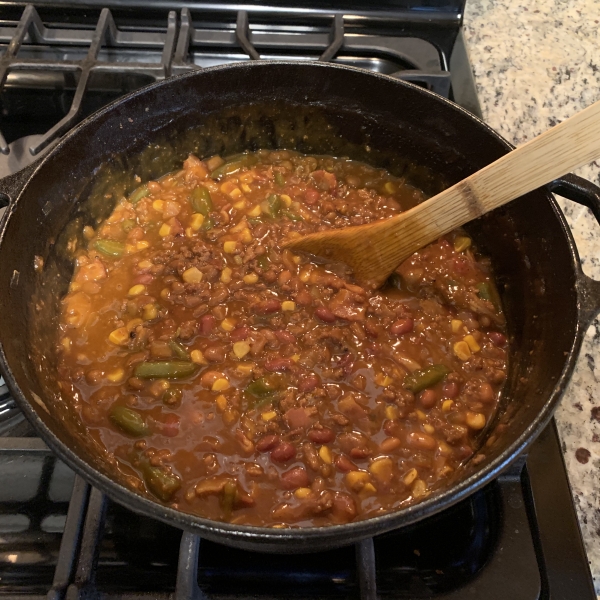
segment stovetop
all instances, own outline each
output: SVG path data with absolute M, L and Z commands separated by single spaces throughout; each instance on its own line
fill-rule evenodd
M 496 481 L 450 509 L 416 525 L 333 551 L 293 556 L 254 553 L 227 548 L 133 513 L 109 500 L 56 459 L 25 422 L 0 379 L 0 587 L 0 597 L 53 598 L 171 598 L 175 599 L 292 598 L 388 598 L 432 599 L 590 600 L 595 598 L 555 427 L 553 422 L 520 460 Z M 450 98 L 480 116 L 475 88 L 460 28 L 464 3 L 459 0 L 383 0 L 375 6 L 355 0 L 316 3 L 306 0 L 245 3 L 242 10 L 234 3 L 190 2 L 184 7 L 172 0 L 89 0 L 83 5 L 41 0 L 34 7 L 16 2 L 0 8 L 0 104 L 0 176 L 31 163 L 83 117 L 112 100 L 147 83 L 194 69 L 235 61 L 279 58 L 328 61 L 365 68 L 415 83 Z

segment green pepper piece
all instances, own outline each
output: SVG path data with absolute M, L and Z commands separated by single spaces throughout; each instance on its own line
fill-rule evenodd
M 227 480 L 221 492 L 220 499 L 220 504 L 226 519 L 229 519 L 233 510 L 238 497 L 238 490 L 236 482 L 232 480 Z
M 217 179 L 222 176 L 232 174 L 244 167 L 254 165 L 258 159 L 252 155 L 244 154 L 242 155 L 237 155 L 231 159 L 230 159 L 222 165 L 211 172 L 209 176 L 213 179 Z
M 282 173 L 278 171 L 276 171 L 274 177 L 275 183 L 280 186 L 284 186 L 285 184 L 285 179 Z
M 137 411 L 124 406 L 113 406 L 109 414 L 109 417 L 113 423 L 126 433 L 136 437 L 140 437 L 148 434 L 149 430 L 142 415 Z
M 202 186 L 197 186 L 191 193 L 190 199 L 192 208 L 194 212 L 202 214 L 206 218 L 213 209 L 213 204 L 211 195 L 208 189 Z
M 162 399 L 163 403 L 168 406 L 173 407 L 178 406 L 181 402 L 183 393 L 181 389 L 171 387 L 164 392 Z
M 418 393 L 425 389 L 432 387 L 444 379 L 447 374 L 451 372 L 449 368 L 444 365 L 438 364 L 416 371 L 409 375 L 404 379 L 403 386 L 414 393 Z
M 262 218 L 260 217 L 249 217 L 248 219 L 247 217 L 247 222 L 251 225 L 256 225 L 260 224 L 264 222 Z
M 187 351 L 183 345 L 174 340 L 170 340 L 168 343 L 171 350 L 176 357 L 183 360 L 188 361 L 191 359 Z
M 492 283 L 488 282 L 484 282 L 477 284 L 478 296 L 482 299 L 488 301 L 493 305 L 496 310 L 499 310 L 500 306 L 500 300 L 498 292 L 496 288 Z
M 290 220 L 295 221 L 304 221 L 304 220 L 301 216 L 297 215 L 288 209 L 283 209 L 281 212 L 282 215 L 288 217 Z
M 270 378 L 262 377 L 251 382 L 246 388 L 246 392 L 247 392 L 256 398 L 260 399 L 271 396 L 279 390 L 278 382 Z
M 256 260 L 257 265 L 260 269 L 264 270 L 268 270 L 270 266 L 270 262 L 268 256 L 265 254 L 259 256 Z
M 125 247 L 123 243 L 111 240 L 103 239 L 99 239 L 94 242 L 94 248 L 103 254 L 107 256 L 118 257 L 122 255 L 125 251 Z
M 131 231 L 136 225 L 137 224 L 135 219 L 124 219 L 126 220 L 122 221 L 121 225 L 124 231 L 127 232 Z
M 164 471 L 159 467 L 155 467 L 145 464 L 143 470 L 144 480 L 149 491 L 163 501 L 168 502 L 172 497 L 181 487 L 181 482 L 178 476 Z
M 135 370 L 135 376 L 143 379 L 158 378 L 176 379 L 186 377 L 193 374 L 196 371 L 197 367 L 194 363 L 180 360 L 175 360 L 171 361 L 148 361 L 138 364 Z
M 282 203 L 280 196 L 276 194 L 271 194 L 267 199 L 270 214 L 274 217 L 278 217 L 281 215 Z
M 135 204 L 145 197 L 149 195 L 150 191 L 146 184 L 145 184 L 135 189 L 129 196 L 129 201 L 131 204 Z

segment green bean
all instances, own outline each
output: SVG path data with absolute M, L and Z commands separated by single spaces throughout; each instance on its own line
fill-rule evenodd
M 149 430 L 142 415 L 137 411 L 124 406 L 113 406 L 109 414 L 109 417 L 113 423 L 125 432 L 136 437 L 140 437 L 148 434 Z
M 103 239 L 99 239 L 94 242 L 94 248 L 103 254 L 107 256 L 118 257 L 122 255 L 125 251 L 125 247 L 123 243 L 111 240 Z
M 226 518 L 229 518 L 233 510 L 238 497 L 238 490 L 236 482 L 232 480 L 227 480 L 221 492 L 220 499 L 220 504 Z
M 251 382 L 246 388 L 246 392 L 259 399 L 271 396 L 280 389 L 279 382 L 272 378 L 262 377 Z
M 143 379 L 156 378 L 161 378 L 174 379 L 186 377 L 193 374 L 196 371 L 197 367 L 194 363 L 180 360 L 174 360 L 172 361 L 147 361 L 139 364 L 135 369 L 135 376 Z
M 176 357 L 183 360 L 188 361 L 191 359 L 185 347 L 181 344 L 174 340 L 170 340 L 168 343 L 171 350 Z
M 211 195 L 208 189 L 202 186 L 197 186 L 191 193 L 191 204 L 194 212 L 202 214 L 204 217 L 208 217 L 209 213 L 213 210 L 213 204 Z
M 178 476 L 164 471 L 159 467 L 154 467 L 147 464 L 143 466 L 144 480 L 149 491 L 163 501 L 167 503 L 181 486 L 181 482 Z
M 274 217 L 278 217 L 281 215 L 282 203 L 280 196 L 276 194 L 271 194 L 267 199 L 270 214 Z
M 450 369 L 444 365 L 438 364 L 413 372 L 404 379 L 403 386 L 414 393 L 418 393 L 425 389 L 432 387 L 444 379 L 449 372 L 450 374 Z
M 264 222 L 262 218 L 260 217 L 249 217 L 248 219 L 247 217 L 247 222 L 251 225 L 256 225 L 260 224 Z
M 239 159 L 236 155 L 235 160 L 229 160 L 222 165 L 211 172 L 209 177 L 216 179 L 224 175 L 229 175 L 234 173 L 244 167 L 254 165 L 258 160 L 255 156 L 244 154 Z
M 136 189 L 131 193 L 129 197 L 129 201 L 131 204 L 135 204 L 145 197 L 149 195 L 150 191 L 148 187 L 144 184 Z
M 212 218 L 213 217 L 206 217 L 201 227 L 202 230 L 207 231 L 213 228 L 215 223 L 214 222 Z
M 295 221 L 304 221 L 304 220 L 301 216 L 297 215 L 288 209 L 283 209 L 281 212 L 283 216 L 287 216 L 290 220 Z
M 280 186 L 284 186 L 285 184 L 285 179 L 282 173 L 278 171 L 274 174 L 275 183 Z
M 488 282 L 482 282 L 477 285 L 478 293 L 479 297 L 484 300 L 489 301 L 497 311 L 500 307 L 500 300 L 498 292 L 496 288 L 492 283 Z

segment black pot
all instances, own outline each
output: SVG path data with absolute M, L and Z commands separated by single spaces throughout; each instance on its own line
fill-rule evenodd
M 125 193 L 137 186 L 134 174 L 146 181 L 179 166 L 190 151 L 202 156 L 266 148 L 293 148 L 303 152 L 349 156 L 385 168 L 433 194 L 507 153 L 512 147 L 477 118 L 450 102 L 408 83 L 350 68 L 314 63 L 252 62 L 196 72 L 155 84 L 115 102 L 81 123 L 40 161 L 0 183 L 9 203 L 0 231 L 0 366 L 19 406 L 57 456 L 95 486 L 129 508 L 216 541 L 252 550 L 298 552 L 331 548 L 412 523 L 448 507 L 494 479 L 547 425 L 572 372 L 583 336 L 600 303 L 600 284 L 584 276 L 570 231 L 548 189 L 540 189 L 468 225 L 468 230 L 482 251 L 492 257 L 509 326 L 510 366 L 499 413 L 476 455 L 449 483 L 420 503 L 397 512 L 349 524 L 319 528 L 283 530 L 233 525 L 211 521 L 166 507 L 149 495 L 131 490 L 87 436 L 82 425 L 62 401 L 55 379 L 54 335 L 60 299 L 72 274 L 73 239 L 82 244 L 81 227 L 109 215 L 120 194 L 104 195 L 113 188 Z M 553 189 L 591 207 L 600 218 L 600 190 L 584 180 L 570 176 L 554 183 Z

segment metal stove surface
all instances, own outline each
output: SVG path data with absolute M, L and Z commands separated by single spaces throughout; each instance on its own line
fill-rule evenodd
M 226 548 L 128 511 L 91 488 L 54 457 L 21 416 L 0 379 L 0 597 L 45 598 L 215 598 L 413 598 L 444 599 L 585 600 L 595 598 L 554 424 L 547 429 L 526 457 L 495 482 L 453 508 L 420 524 L 335 551 L 293 556 L 258 554 Z M 35 7 L 14 3 L 0 8 L 0 103 L 0 177 L 35 160 L 77 121 L 113 99 L 142 85 L 182 72 L 224 62 L 276 58 L 334 61 L 376 71 L 415 82 L 452 99 L 479 115 L 479 108 L 459 24 L 465 3 L 458 0 L 433 0 L 426 4 L 404 0 L 384 0 L 375 7 L 352 1 L 311 6 L 310 1 L 276 2 L 267 7 L 249 1 L 241 11 L 232 5 L 193 1 L 184 8 L 170 0 L 146 4 L 137 0 L 99 2 L 89 0 L 84 7 L 42 0 Z

